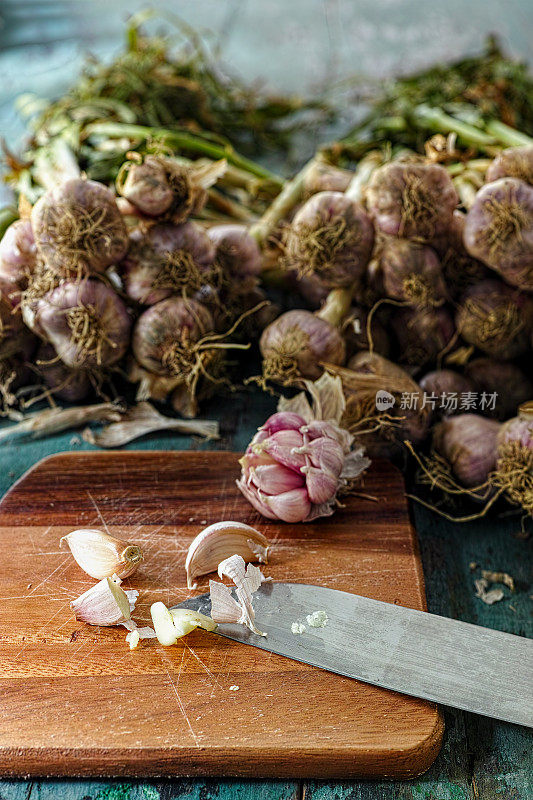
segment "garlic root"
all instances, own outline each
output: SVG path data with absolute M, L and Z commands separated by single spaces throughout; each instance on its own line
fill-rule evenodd
M 196 578 L 207 574 L 216 571 L 220 562 L 235 554 L 240 555 L 245 561 L 258 561 L 262 563 L 267 563 L 269 544 L 265 536 L 255 529 L 243 523 L 231 521 L 221 521 L 208 526 L 197 535 L 189 547 L 185 564 L 188 589 L 195 589 L 197 585 Z

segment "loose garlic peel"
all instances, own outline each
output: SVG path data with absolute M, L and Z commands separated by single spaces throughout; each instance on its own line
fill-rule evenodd
M 186 609 L 178 609 L 170 610 L 161 602 L 156 602 L 151 607 L 151 614 L 157 639 L 164 646 L 170 646 L 176 643 L 177 639 L 182 637 L 192 632 L 195 628 L 200 627 L 208 631 L 213 631 L 216 627 L 215 622 L 209 617 L 201 613 Z
M 244 625 L 257 635 L 266 636 L 266 633 L 261 632 L 255 625 L 255 614 L 252 603 L 252 595 L 266 579 L 260 570 L 252 564 L 245 565 L 244 559 L 237 553 L 219 563 L 218 568 L 219 577 L 228 577 L 236 586 L 237 602 L 233 597 L 229 588 L 223 584 L 210 580 L 211 612 L 212 619 L 216 622 L 236 622 Z
M 231 521 L 222 521 L 213 524 L 202 530 L 195 538 L 189 548 L 185 564 L 188 589 L 195 589 L 197 585 L 195 578 L 216 571 L 219 563 L 232 555 L 237 554 L 247 561 L 257 561 L 261 563 L 267 563 L 269 545 L 268 541 L 264 535 L 250 526 L 243 523 Z
M 116 574 L 121 578 L 126 578 L 134 573 L 143 559 L 142 549 L 136 545 L 116 538 L 102 531 L 94 529 L 80 529 L 63 536 L 60 540 L 60 545 L 65 539 L 76 562 L 87 574 L 96 579 L 102 579 Z
M 135 603 L 134 599 L 130 602 L 128 596 L 120 586 L 120 579 L 114 580 L 112 578 L 106 577 L 72 602 L 70 605 L 75 614 L 77 620 L 89 624 L 101 626 L 114 626 L 128 622 L 131 618 L 131 610 Z

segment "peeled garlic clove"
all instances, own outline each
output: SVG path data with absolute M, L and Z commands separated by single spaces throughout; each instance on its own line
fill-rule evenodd
M 93 578 L 100 579 L 114 575 L 124 579 L 134 573 L 143 559 L 141 548 L 128 542 L 122 541 L 104 532 L 93 529 L 83 529 L 74 531 L 61 538 L 60 543 L 65 539 L 75 560 L 82 569 Z
M 243 523 L 231 521 L 221 521 L 208 526 L 196 536 L 189 548 L 185 564 L 188 588 L 192 589 L 196 588 L 195 578 L 216 571 L 219 563 L 235 553 L 248 561 L 267 562 L 269 543 L 265 536 L 255 529 Z
M 70 603 L 77 620 L 93 625 L 104 626 L 111 626 L 118 625 L 131 619 L 130 602 L 126 594 L 121 588 L 118 582 L 106 577 L 79 597 Z
M 170 610 L 161 602 L 157 602 L 151 605 L 151 614 L 157 639 L 163 646 L 170 646 L 176 643 L 177 639 L 186 635 L 197 627 L 201 627 L 206 630 L 211 631 L 215 629 L 216 625 L 213 620 L 199 612 L 195 612 L 191 610 L 181 609 Z

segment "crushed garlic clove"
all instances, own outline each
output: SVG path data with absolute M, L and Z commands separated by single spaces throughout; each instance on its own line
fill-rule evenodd
M 155 634 L 160 644 L 164 646 L 170 646 L 176 643 L 177 639 L 182 637 L 193 631 L 195 628 L 200 627 L 208 631 L 212 631 L 216 628 L 216 624 L 212 619 L 201 613 L 186 609 L 179 609 L 169 610 L 161 601 L 154 603 L 151 607 L 151 614 L 155 630 Z
M 256 560 L 262 563 L 267 563 L 269 544 L 265 536 L 255 529 L 243 523 L 231 521 L 221 521 L 208 526 L 197 535 L 189 547 L 185 565 L 187 576 L 187 584 L 189 589 L 197 588 L 196 578 L 216 571 L 219 563 L 233 554 L 238 554 L 248 561 Z
M 327 613 L 323 610 L 318 610 L 320 611 L 315 611 L 311 614 L 307 615 L 306 619 L 309 626 L 316 628 L 321 627 L 325 627 L 328 622 L 328 618 Z
M 75 614 L 77 620 L 89 624 L 101 626 L 112 626 L 121 624 L 130 620 L 131 612 L 130 602 L 126 594 L 120 586 L 120 579 L 116 580 L 106 577 L 73 601 L 70 605 Z
M 211 618 L 199 612 L 187 609 L 178 608 L 170 610 L 175 628 L 179 631 L 183 631 L 182 635 L 186 635 L 196 628 L 199 627 L 209 632 L 215 631 L 216 623 Z
M 143 559 L 142 549 L 136 545 L 121 540 L 99 530 L 91 529 L 79 529 L 64 536 L 60 539 L 60 543 L 66 541 L 78 565 L 88 574 L 92 577 L 99 580 L 116 574 L 121 578 L 126 578 L 134 573 Z

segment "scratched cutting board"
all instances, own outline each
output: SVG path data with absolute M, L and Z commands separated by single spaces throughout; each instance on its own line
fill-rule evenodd
M 420 609 L 425 605 L 422 571 L 405 500 L 402 474 L 385 461 L 372 465 L 363 490 L 378 501 L 354 496 L 333 518 L 304 525 L 276 524 L 262 519 L 236 491 L 237 454 L 215 452 L 124 452 L 116 453 L 68 453 L 47 458 L 24 476 L 0 503 L 1 592 L 0 613 L 0 773 L 5 776 L 98 776 L 223 775 L 258 777 L 309 777 L 414 776 L 424 771 L 436 757 L 442 739 L 443 721 L 435 705 L 373 687 L 203 632 L 194 632 L 171 649 L 147 640 L 132 652 L 125 643 L 125 628 L 94 628 L 75 621 L 68 603 L 94 583 L 58 544 L 61 536 L 75 528 L 108 526 L 110 532 L 143 545 L 145 564 L 124 584 L 140 590 L 136 619 L 149 622 L 149 605 L 156 600 L 171 604 L 187 597 L 184 562 L 189 543 L 203 526 L 222 519 L 239 520 L 261 528 L 273 544 L 267 574 L 276 579 L 314 583 Z

